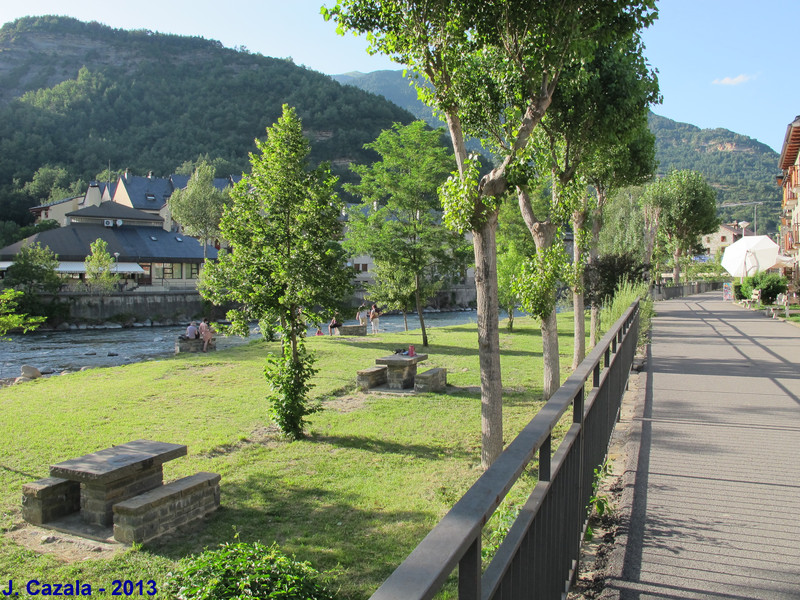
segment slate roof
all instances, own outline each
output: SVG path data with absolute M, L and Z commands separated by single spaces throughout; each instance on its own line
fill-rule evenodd
M 168 262 L 203 263 L 203 247 L 199 241 L 191 237 L 165 231 L 161 227 L 125 226 L 110 228 L 95 224 L 73 224 L 63 227 L 38 233 L 0 250 L 0 260 L 13 260 L 23 244 L 37 242 L 53 251 L 60 261 L 82 261 L 91 253 L 90 244 L 100 237 L 107 242 L 109 254 L 119 253 L 119 262 Z M 217 259 L 217 250 L 210 245 L 207 249 L 208 260 Z
M 120 184 L 124 186 L 134 208 L 140 210 L 159 210 L 163 207 L 174 190 L 172 182 L 168 179 L 152 177 L 133 176 L 129 175 L 120 179 Z
M 105 201 L 99 205 L 86 207 L 65 214 L 69 217 L 107 219 L 114 219 L 145 221 L 156 223 L 163 223 L 163 218 L 146 212 L 134 209 L 122 204 L 110 201 Z
M 183 189 L 186 187 L 191 176 L 187 175 L 174 175 L 174 174 L 169 177 L 175 189 Z M 226 178 L 214 178 L 212 183 L 216 189 L 223 191 L 231 186 L 233 180 L 231 176 Z

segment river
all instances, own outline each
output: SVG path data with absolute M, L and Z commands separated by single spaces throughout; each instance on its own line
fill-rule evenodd
M 78 370 L 84 367 L 106 367 L 158 359 L 174 354 L 175 339 L 185 331 L 185 326 L 176 327 L 151 327 L 108 329 L 94 329 L 60 332 L 53 331 L 35 332 L 24 335 L 11 335 L 7 341 L 0 341 L 0 379 L 20 376 L 20 367 L 26 364 L 42 369 L 55 371 Z M 476 322 L 477 314 L 474 310 L 453 312 L 425 313 L 426 327 L 438 327 Z M 381 331 L 391 332 L 404 331 L 402 315 L 385 315 L 380 318 Z M 249 339 L 216 335 L 218 350 L 247 343 Z M 419 322 L 415 315 L 408 315 L 409 329 L 419 328 Z M 259 333 L 253 333 L 250 339 L 258 339 Z M 327 334 L 327 324 L 322 331 Z

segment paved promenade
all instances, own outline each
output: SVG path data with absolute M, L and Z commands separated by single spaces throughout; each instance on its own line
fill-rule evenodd
M 632 427 L 623 496 L 629 511 L 612 557 L 606 595 L 624 600 L 679 599 L 800 600 L 800 328 L 722 301 L 720 291 L 656 303 L 651 349 Z

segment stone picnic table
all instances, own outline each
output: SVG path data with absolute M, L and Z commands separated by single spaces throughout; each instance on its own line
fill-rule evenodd
M 163 485 L 163 463 L 188 454 L 186 445 L 140 439 L 55 464 L 50 467 L 50 476 L 80 483 L 80 514 L 85 522 L 108 527 L 113 521 L 113 505 Z
M 416 354 L 412 356 L 400 354 L 395 354 L 388 356 L 376 359 L 376 365 L 387 365 L 387 383 L 389 388 L 399 390 L 407 388 L 413 388 L 417 369 L 417 364 L 428 359 L 428 354 Z

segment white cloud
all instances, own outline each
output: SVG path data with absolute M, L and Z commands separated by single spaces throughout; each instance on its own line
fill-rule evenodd
M 754 76 L 743 74 L 737 76 L 732 78 L 731 77 L 727 77 L 720 79 L 716 79 L 711 82 L 715 85 L 729 85 L 734 86 L 743 84 L 755 78 Z

